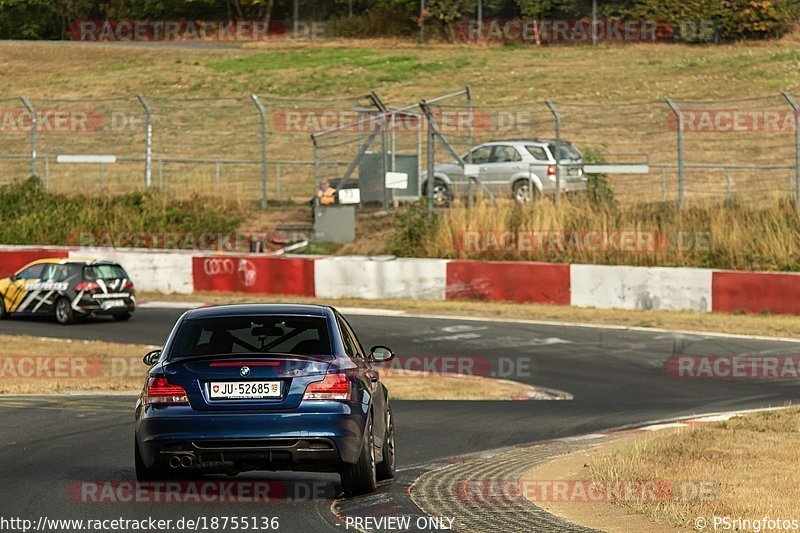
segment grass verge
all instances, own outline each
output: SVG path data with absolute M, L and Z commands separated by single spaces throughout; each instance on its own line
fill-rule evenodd
M 200 292 L 190 295 L 141 292 L 139 297 L 141 301 L 170 301 L 199 302 L 216 305 L 240 303 L 275 303 L 292 302 L 385 310 L 415 314 L 453 316 L 467 316 L 497 319 L 527 320 L 659 329 L 714 332 L 732 334 L 793 338 L 800 332 L 800 316 L 681 312 L 644 310 L 599 309 L 527 303 L 511 303 L 462 300 L 434 301 L 395 299 L 366 300 L 362 299 L 323 299 L 294 296 L 266 295 L 261 296 L 242 293 L 224 293 Z
M 25 336 L 0 335 L 0 343 L 6 348 L 0 359 L 0 394 L 46 394 L 76 392 L 110 391 L 138 393 L 143 385 L 147 368 L 142 362 L 142 356 L 155 347 L 146 345 L 29 337 Z M 402 371 L 386 371 L 378 369 L 393 398 L 400 400 L 504 400 L 524 396 L 535 389 L 527 385 L 511 381 L 471 376 L 451 376 Z
M 797 519 L 797 502 L 800 497 L 800 473 L 796 467 L 796 449 L 800 433 L 800 406 L 783 410 L 762 412 L 734 418 L 728 421 L 678 431 L 662 432 L 635 440 L 631 444 L 599 458 L 591 466 L 591 479 L 608 481 L 627 480 L 706 480 L 718 485 L 719 490 L 713 496 L 694 498 L 668 498 L 662 501 L 622 501 L 618 504 L 656 521 L 694 529 L 697 517 L 705 517 L 710 530 L 713 517 L 738 517 L 755 520 L 765 517 L 776 519 Z M 756 528 L 746 526 L 738 530 L 752 530 Z

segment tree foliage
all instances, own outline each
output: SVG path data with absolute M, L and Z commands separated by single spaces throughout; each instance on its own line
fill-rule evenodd
M 199 20 L 254 19 L 290 19 L 293 14 L 293 0 L 0 0 L 0 39 L 62 39 L 67 37 L 67 28 L 72 21 L 82 19 L 176 19 Z M 724 40 L 773 37 L 790 31 L 800 12 L 800 1 L 790 0 L 598 0 L 598 16 L 602 18 L 617 17 L 645 18 L 674 23 L 689 21 L 704 21 L 714 25 L 716 38 Z M 358 34 L 374 36 L 383 32 L 408 33 L 421 22 L 436 28 L 447 29 L 463 18 L 474 18 L 477 14 L 477 0 L 426 0 L 426 10 L 420 14 L 420 0 L 299 0 L 300 16 L 304 19 L 339 21 L 342 28 L 356 28 Z M 511 18 L 519 17 L 545 19 L 568 18 L 574 19 L 591 17 L 592 0 L 482 0 L 484 17 Z

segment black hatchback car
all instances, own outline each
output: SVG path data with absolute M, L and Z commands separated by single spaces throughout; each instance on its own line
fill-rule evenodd
M 130 319 L 135 310 L 135 297 L 134 284 L 121 265 L 113 262 L 60 259 L 41 259 L 28 264 L 11 276 L 0 280 L 0 318 L 15 315 L 52 315 L 62 324 L 70 324 L 80 317 L 104 315 L 111 316 L 116 320 L 123 321 Z

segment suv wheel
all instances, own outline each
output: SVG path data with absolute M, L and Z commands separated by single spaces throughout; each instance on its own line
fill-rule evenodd
M 0 319 L 4 319 L 8 317 L 8 313 L 6 311 L 4 303 L 4 298 L 2 294 L 0 294 Z
M 514 198 L 516 202 L 522 204 L 530 202 L 538 196 L 538 190 L 531 180 L 519 180 L 514 183 L 513 190 Z
M 445 208 L 450 206 L 452 195 L 448 186 L 442 179 L 434 178 L 433 199 L 434 206 L 438 208 Z M 426 182 L 424 185 L 423 193 L 426 197 L 428 194 L 428 187 Z

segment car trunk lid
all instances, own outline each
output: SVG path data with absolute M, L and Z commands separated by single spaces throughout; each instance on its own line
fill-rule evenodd
M 311 381 L 319 381 L 329 369 L 333 356 L 308 356 L 285 354 L 243 354 L 234 356 L 215 356 L 178 359 L 164 366 L 165 375 L 170 383 L 182 386 L 186 390 L 192 409 L 203 411 L 240 411 L 293 409 L 299 405 L 306 387 Z

